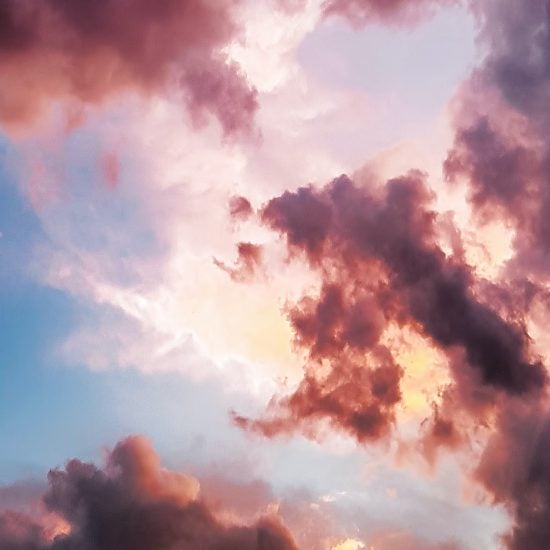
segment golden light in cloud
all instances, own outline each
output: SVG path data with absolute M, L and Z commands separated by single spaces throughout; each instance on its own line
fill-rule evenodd
M 482 277 L 489 279 L 495 279 L 506 262 L 512 258 L 514 253 L 512 246 L 512 242 L 514 237 L 514 232 L 508 227 L 504 221 L 494 221 L 475 228 L 475 235 L 472 235 L 472 231 L 465 232 L 465 258 L 468 264 L 475 267 L 476 272 Z
M 361 550 L 366 548 L 364 543 L 358 540 L 354 539 L 347 539 L 334 546 L 332 546 L 330 550 Z
M 287 363 L 291 352 L 290 345 L 292 334 L 290 327 L 277 302 L 269 294 L 258 289 L 254 292 L 249 288 L 240 287 L 231 283 L 219 284 L 217 290 L 207 283 L 199 286 L 197 296 L 203 296 L 208 292 L 215 297 L 212 301 L 212 308 L 225 311 L 227 315 L 221 316 L 210 310 L 209 304 L 196 304 L 193 296 L 188 300 L 181 298 L 181 315 L 188 320 L 187 326 L 191 327 L 208 346 L 214 352 L 221 355 L 237 355 L 253 361 L 276 361 Z
M 44 519 L 45 523 L 45 532 L 48 538 L 52 540 L 61 535 L 65 535 L 71 533 L 71 527 L 70 523 L 60 516 L 56 514 L 47 514 Z
M 435 347 L 411 327 L 399 327 L 390 325 L 383 336 L 383 342 L 391 349 L 396 361 L 404 368 L 404 375 L 401 383 L 402 399 L 398 412 L 402 420 L 413 418 L 423 418 L 431 414 L 433 401 L 437 401 L 438 390 L 449 382 L 449 376 L 447 368 L 447 360 L 442 352 Z

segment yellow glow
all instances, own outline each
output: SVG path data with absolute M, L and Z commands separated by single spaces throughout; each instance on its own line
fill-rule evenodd
M 182 296 L 178 313 L 183 323 L 194 331 L 210 352 L 219 357 L 237 357 L 252 363 L 269 364 L 283 370 L 282 374 L 291 374 L 292 366 L 297 362 L 292 351 L 293 334 L 290 326 L 275 297 L 265 286 L 253 285 L 239 285 L 223 279 L 227 276 L 223 273 L 213 281 L 206 281 L 194 289 L 195 297 Z M 209 301 L 204 300 L 204 296 L 209 296 Z
M 404 374 L 401 385 L 402 394 L 401 411 L 405 417 L 423 417 L 430 413 L 433 401 L 436 400 L 438 389 L 449 382 L 445 356 L 430 344 L 430 342 L 411 329 L 406 328 L 390 327 L 384 336 L 385 343 L 392 351 L 396 361 L 404 368 Z
M 45 518 L 46 527 L 45 529 L 47 537 L 51 540 L 55 539 L 55 537 L 62 535 L 68 535 L 71 531 L 71 526 L 66 520 L 59 516 L 55 514 L 48 514 Z
M 333 550 L 360 550 L 365 548 L 365 544 L 360 541 L 353 539 L 347 539 L 330 548 Z

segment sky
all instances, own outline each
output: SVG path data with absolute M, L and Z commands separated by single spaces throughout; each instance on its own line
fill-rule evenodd
M 550 414 L 548 387 L 550 296 L 549 179 L 550 0 L 237 0 L 0 0 L 0 550 L 547 550 L 550 539 Z

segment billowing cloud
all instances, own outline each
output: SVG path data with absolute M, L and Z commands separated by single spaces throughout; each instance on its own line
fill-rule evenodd
M 550 506 L 548 482 L 549 415 L 545 403 L 547 371 L 534 349 L 527 325 L 533 303 L 544 298 L 549 240 L 547 228 L 550 210 L 548 170 L 550 156 L 549 119 L 546 104 L 550 79 L 548 52 L 550 29 L 550 3 L 540 0 L 523 3 L 491 2 L 472 6 L 483 25 L 481 36 L 489 46 L 489 54 L 460 91 L 455 104 L 456 138 L 443 167 L 448 182 L 467 182 L 469 202 L 480 226 L 494 220 L 513 230 L 513 257 L 492 282 L 480 278 L 477 270 L 466 263 L 460 232 L 432 207 L 434 196 L 417 171 L 377 186 L 371 182 L 359 185 L 342 176 L 323 188 L 305 187 L 272 199 L 262 211 L 262 222 L 283 235 L 291 256 L 304 258 L 323 281 L 318 296 L 306 296 L 288 310 L 298 345 L 310 355 L 303 379 L 291 395 L 273 399 L 264 418 L 253 420 L 235 415 L 237 424 L 270 436 L 297 428 L 309 430 L 311 421 L 325 419 L 364 442 L 384 436 L 394 420 L 391 408 L 401 400 L 400 379 L 408 365 L 397 366 L 393 376 L 384 377 L 390 407 L 384 421 L 359 423 L 357 418 L 380 419 L 381 409 L 374 393 L 377 369 L 372 367 L 372 355 L 384 343 L 384 334 L 390 325 L 414 328 L 448 356 L 451 380 L 431 418 L 425 421 L 419 447 L 431 463 L 440 447 L 455 449 L 467 442 L 461 423 L 465 420 L 491 428 L 474 477 L 513 517 L 513 526 L 502 542 L 512 550 L 544 549 L 550 537 L 546 520 Z M 396 14 L 400 3 L 346 2 L 327 2 L 327 12 L 335 11 L 357 22 Z M 455 235 L 451 253 L 442 246 L 437 229 L 444 225 Z M 385 365 L 392 365 L 391 349 Z M 379 414 L 365 417 L 367 411 Z
M 550 512 L 549 470 L 550 466 L 550 416 L 548 410 L 540 403 L 524 403 L 515 401 L 506 404 L 499 416 L 497 433 L 492 437 L 484 452 L 476 473 L 477 478 L 492 494 L 496 502 L 507 506 L 514 518 L 513 530 L 505 537 L 506 546 L 512 550 L 537 549 L 545 548 L 550 536 L 550 529 L 547 519 Z
M 469 202 L 482 224 L 490 220 L 504 220 L 512 228 L 514 255 L 506 267 L 505 275 L 513 280 L 509 287 L 528 289 L 522 308 L 526 311 L 545 295 L 549 248 L 548 223 L 550 211 L 549 175 L 550 143 L 548 139 L 549 117 L 546 99 L 550 86 L 550 3 L 545 0 L 533 0 L 526 2 L 488 2 L 474 6 L 483 24 L 482 37 L 488 47 L 488 53 L 483 63 L 463 87 L 457 101 L 455 124 L 457 128 L 454 146 L 443 167 L 450 182 L 465 182 L 469 193 Z M 550 505 L 548 470 L 549 445 L 548 412 L 543 399 L 530 401 L 512 399 L 499 404 L 495 434 L 490 438 L 476 475 L 497 501 L 506 506 L 514 518 L 514 526 L 505 540 L 506 547 L 516 550 L 546 548 L 550 536 L 547 521 Z M 507 293 L 510 301 L 521 302 Z
M 406 176 L 389 181 L 381 188 L 360 187 L 343 175 L 321 189 L 306 187 L 271 200 L 263 210 L 263 221 L 285 236 L 291 253 L 304 255 L 312 268 L 321 274 L 323 285 L 319 296 L 305 298 L 289 311 L 298 344 L 309 351 L 310 361 L 305 376 L 295 393 L 272 404 L 272 409 L 284 411 L 272 419 L 253 422 L 236 416 L 238 424 L 257 429 L 268 435 L 286 430 L 303 421 L 326 417 L 361 440 L 383 436 L 393 421 L 393 408 L 400 399 L 399 382 L 403 372 L 382 345 L 381 336 L 390 323 L 413 326 L 444 351 L 463 350 L 466 360 L 460 367 L 475 376 L 478 385 L 510 395 L 537 394 L 545 385 L 546 375 L 543 365 L 532 355 L 522 322 L 505 319 L 475 295 L 473 272 L 457 258 L 445 255 L 436 239 L 436 213 L 430 207 L 431 195 L 420 173 L 412 172 Z M 440 419 L 435 425 L 435 432 L 453 439 L 452 428 Z M 465 383 L 466 376 L 455 372 L 456 383 Z
M 548 171 L 550 155 L 550 143 L 547 136 L 550 120 L 545 99 L 550 88 L 550 25 L 549 21 L 550 5 L 546 0 L 533 0 L 523 3 L 490 1 L 474 7 L 483 25 L 481 36 L 488 48 L 488 55 L 459 95 L 455 122 L 457 129 L 454 148 L 449 152 L 445 165 L 446 176 L 450 181 L 464 180 L 469 184 L 471 205 L 486 219 L 503 216 L 512 223 L 516 233 L 514 243 L 517 254 L 515 263 L 520 273 L 524 268 L 548 271 L 546 256 L 549 250 L 548 225 L 550 206 Z
M 251 130 L 253 116 L 257 106 L 256 93 L 250 86 L 236 64 L 229 62 L 221 50 L 236 37 L 237 29 L 233 15 L 239 0 L 193 0 L 186 2 L 175 0 L 162 0 L 153 4 L 144 0 L 110 0 L 99 3 L 59 0 L 24 0 L 5 0 L 0 7 L 0 78 L 3 84 L 0 94 L 0 120 L 9 124 L 26 123 L 41 113 L 54 100 L 75 99 L 79 101 L 97 103 L 118 92 L 132 90 L 148 94 L 164 90 L 171 85 L 181 88 L 182 98 L 195 121 L 200 122 L 205 113 L 212 113 L 219 121 L 225 134 Z
M 56 269 L 37 268 L 47 282 L 119 308 L 141 323 L 136 339 L 114 329 L 85 331 L 93 352 L 86 363 L 104 365 L 105 349 L 124 350 L 121 363 L 161 369 L 189 353 L 181 343 L 186 330 L 196 330 L 210 352 L 247 357 L 259 373 L 252 347 L 263 358 L 271 345 L 278 361 L 290 328 L 296 341 L 296 360 L 305 357 L 303 375 L 288 395 L 277 394 L 258 421 L 234 413 L 236 424 L 268 436 L 300 430 L 313 437 L 327 424 L 363 444 L 388 439 L 407 404 L 407 381 L 415 378 L 414 360 L 391 345 L 394 334 L 411 333 L 448 361 L 448 380 L 421 388 L 434 403 L 432 416 L 421 424 L 417 449 L 433 464 L 440 448 L 462 451 L 470 443 L 467 424 L 479 424 L 484 451 L 475 477 L 511 514 L 515 523 L 505 543 L 513 550 L 542 549 L 548 537 L 547 412 L 543 404 L 547 374 L 529 326 L 529 309 L 545 292 L 540 273 L 548 270 L 548 184 L 547 45 L 548 3 L 537 0 L 522 3 L 489 1 L 475 5 L 489 53 L 459 94 L 454 145 L 443 167 L 449 181 L 466 183 L 476 225 L 496 221 L 511 230 L 514 258 L 490 280 L 482 279 L 453 214 L 438 212 L 437 198 L 425 175 L 415 170 L 385 182 L 343 176 L 326 185 L 283 192 L 283 187 L 297 181 L 326 181 L 328 173 L 339 173 L 347 158 L 310 145 L 304 129 L 323 120 L 333 143 L 335 124 L 341 124 L 346 136 L 360 126 L 373 130 L 358 113 L 366 98 L 347 94 L 325 96 L 292 65 L 279 75 L 265 55 L 235 44 L 228 55 L 224 48 L 239 36 L 232 12 L 239 2 L 206 0 L 156 2 L 111 0 L 97 4 L 59 0 L 6 2 L 0 6 L 0 78 L 8 84 L 0 89 L 0 120 L 25 124 L 55 100 L 99 103 L 119 93 L 134 91 L 147 95 L 174 90 L 196 126 L 213 113 L 226 135 L 251 128 L 257 95 L 231 59 L 238 59 L 265 88 L 264 130 L 279 137 L 261 151 L 243 146 L 213 151 L 209 132 L 179 141 L 181 126 L 165 103 L 158 106 L 159 115 L 175 120 L 151 132 L 144 111 L 132 113 L 139 123 L 119 133 L 145 136 L 144 147 L 156 162 L 149 178 L 142 169 L 130 183 L 127 160 L 139 151 L 101 153 L 101 176 L 108 185 L 97 203 L 81 192 L 57 210 L 45 211 L 53 248 L 70 250 L 66 257 L 48 248 L 46 256 Z M 0 542 L 12 549 L 201 547 L 292 548 L 291 538 L 276 520 L 256 518 L 254 499 L 247 505 L 246 527 L 226 524 L 226 517 L 199 494 L 195 479 L 161 470 L 152 451 L 140 439 L 119 443 L 103 469 L 76 460 L 51 473 L 45 506 L 67 524 L 66 532 L 55 532 L 18 510 L 0 515 Z M 357 24 L 373 21 L 402 24 L 414 23 L 450 1 L 326 0 L 325 15 L 340 14 Z M 252 290 L 233 284 L 282 265 L 265 242 L 266 226 L 283 236 L 283 249 L 304 273 L 284 285 L 274 278 Z M 385 548 L 429 548 L 406 531 L 373 538 L 345 532 L 330 544 L 371 542 Z M 147 261 L 141 247 L 156 234 L 163 252 Z M 236 191 L 258 204 L 277 193 L 259 213 L 264 228 L 255 227 L 251 202 Z M 261 24 L 258 33 L 268 37 L 261 47 L 270 52 L 274 24 L 266 31 Z M 295 79 L 299 100 L 281 92 L 292 88 L 283 78 Z M 281 325 L 278 307 L 285 299 L 288 324 Z M 234 230 L 237 257 L 232 259 L 230 230 Z M 229 204 L 232 225 L 220 212 Z M 246 291 L 246 313 L 237 315 Z M 247 346 L 239 344 L 240 322 Z M 70 211 L 70 222 L 64 223 L 63 210 Z M 293 9 L 301 2 L 282 2 Z M 227 372 L 234 384 L 239 375 Z M 84 170 L 73 172 L 75 182 Z
M 39 522 L 19 513 L 7 512 L 0 514 L 0 547 L 11 550 L 63 550 L 75 549 L 104 550 L 173 549 L 212 549 L 289 550 L 297 548 L 289 533 L 278 520 L 270 517 L 261 518 L 251 526 L 226 525 L 216 518 L 212 511 L 199 498 L 199 483 L 195 478 L 161 468 L 158 457 L 146 440 L 140 437 L 132 437 L 120 442 L 109 455 L 106 466 L 102 469 L 75 459 L 69 461 L 63 469 L 52 470 L 48 475 L 49 487 L 43 498 L 47 510 L 66 521 L 66 531 L 51 537 Z
M 329 373 L 324 375 L 319 368 L 309 367 L 301 383 L 292 395 L 271 402 L 273 418 L 251 420 L 234 413 L 233 418 L 237 425 L 263 434 L 269 437 L 279 433 L 293 431 L 301 427 L 314 434 L 315 422 L 327 419 L 333 427 L 341 428 L 354 436 L 361 442 L 378 439 L 387 434 L 394 420 L 394 407 L 401 397 L 399 383 L 403 370 L 389 358 L 386 350 L 382 350 L 371 362 L 372 368 L 367 368 L 360 364 L 349 363 L 344 359 L 331 365 Z

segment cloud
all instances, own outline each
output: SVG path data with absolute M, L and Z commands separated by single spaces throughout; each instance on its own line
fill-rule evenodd
M 514 519 L 512 530 L 504 538 L 506 545 L 510 550 L 541 549 L 546 548 L 550 535 L 550 527 L 547 520 L 550 509 L 550 423 L 550 414 L 540 403 L 530 403 L 512 402 L 500 411 L 497 433 L 492 437 L 484 452 L 476 473 L 477 477 L 493 495 L 496 502 L 503 504 L 508 508 Z
M 15 125 L 31 122 L 45 110 L 52 101 L 70 99 L 86 103 L 98 103 L 121 91 L 136 90 L 147 95 L 164 90 L 174 84 L 182 90 L 184 102 L 195 121 L 200 122 L 206 113 L 211 113 L 218 119 L 226 136 L 252 129 L 254 113 L 258 107 L 256 95 L 237 65 L 228 61 L 222 51 L 237 35 L 238 31 L 233 14 L 239 2 L 235 0 L 192 0 L 188 2 L 165 0 L 152 4 L 144 0 L 112 0 L 91 4 L 85 1 L 41 0 L 7 0 L 2 3 L 0 21 L 0 76 L 4 84 L 0 93 L 0 121 Z
M 444 166 L 447 178 L 451 183 L 462 182 L 467 186 L 470 205 L 482 224 L 496 219 L 505 220 L 512 232 L 514 253 L 501 277 L 509 281 L 499 281 L 500 298 L 513 303 L 526 315 L 545 302 L 549 250 L 548 225 L 550 210 L 549 177 L 550 143 L 547 136 L 550 125 L 546 100 L 550 87 L 550 3 L 546 0 L 531 0 L 523 3 L 490 1 L 472 5 L 482 25 L 481 38 L 487 48 L 487 56 L 462 87 L 456 100 L 455 115 L 456 137 Z M 513 528 L 503 539 L 506 547 L 514 550 L 546 548 L 550 535 L 547 522 L 550 507 L 548 460 L 550 445 L 549 416 L 544 396 L 534 400 L 506 399 L 497 404 L 495 430 L 483 453 L 476 476 L 497 502 L 506 506 L 513 518 Z M 547 317 L 547 307 L 542 305 L 544 324 Z
M 389 358 L 385 349 L 381 349 L 371 362 L 370 368 L 348 362 L 346 359 L 333 363 L 328 374 L 324 375 L 315 370 L 314 366 L 307 368 L 305 375 L 298 387 L 290 396 L 273 400 L 270 405 L 271 417 L 258 420 L 251 420 L 235 413 L 232 415 L 235 422 L 240 427 L 258 432 L 268 437 L 302 428 L 311 434 L 320 420 L 328 419 L 331 425 L 344 430 L 351 434 L 361 442 L 372 441 L 387 435 L 394 420 L 394 407 L 401 397 L 399 383 L 403 370 Z
M 394 531 L 379 534 L 373 539 L 371 548 L 378 550 L 458 550 L 461 548 L 457 542 L 451 542 L 431 543 L 425 540 L 420 539 L 414 536 L 410 533 L 406 531 Z
M 239 329 L 263 354 L 271 342 L 280 357 L 280 338 L 276 340 L 266 304 L 276 310 L 281 293 L 299 288 L 298 280 L 282 290 L 272 283 L 258 299 L 251 289 L 247 297 L 247 315 L 235 320 L 234 312 L 242 305 L 243 287 L 224 286 L 224 273 L 213 273 L 211 258 L 230 256 L 220 210 L 235 187 L 212 194 L 220 175 L 259 205 L 270 193 L 281 193 L 260 212 L 264 224 L 282 235 L 291 258 L 305 258 L 307 266 L 322 282 L 286 307 L 298 352 L 306 356 L 304 375 L 290 395 L 275 396 L 265 416 L 256 421 L 235 414 L 236 423 L 269 436 L 301 429 L 310 435 L 325 422 L 364 443 L 387 438 L 405 400 L 405 378 L 416 374 L 388 342 L 388 333 L 399 328 L 417 332 L 449 359 L 450 384 L 444 391 L 429 385 L 435 401 L 443 392 L 443 401 L 423 425 L 420 448 L 433 462 L 438 448 L 459 449 L 466 441 L 463 418 L 495 429 L 477 477 L 516 518 L 508 543 L 512 548 L 541 545 L 547 501 L 539 458 L 546 456 L 545 413 L 537 398 L 546 381 L 545 368 L 533 351 L 525 319 L 529 300 L 520 300 L 519 282 L 481 281 L 477 266 L 467 265 L 460 231 L 436 212 L 435 199 L 421 173 L 411 172 L 380 185 L 342 177 L 322 188 L 308 187 L 282 193 L 282 182 L 294 181 L 299 168 L 302 181 L 317 180 L 349 158 L 317 143 L 306 130 L 323 121 L 332 140 L 336 122 L 348 136 L 351 126 L 372 129 L 358 110 L 366 98 L 327 94 L 306 85 L 299 101 L 287 94 L 263 111 L 268 133 L 282 132 L 263 151 L 234 149 L 212 152 L 210 135 L 178 142 L 181 125 L 173 123 L 153 135 L 139 111 L 139 124 L 119 133 L 145 136 L 145 146 L 153 148 L 159 170 L 146 189 L 127 178 L 124 156 L 102 156 L 102 176 L 111 188 L 100 203 L 79 199 L 67 204 L 71 223 L 62 223 L 62 207 L 50 217 L 60 243 L 67 242 L 70 253 L 48 282 L 120 308 L 141 323 L 131 337 L 110 327 L 107 352 L 123 350 L 123 361 L 105 361 L 101 337 L 87 345 L 100 358 L 91 364 L 127 363 L 158 370 L 176 362 L 171 352 L 191 323 L 181 312 L 201 318 L 201 328 L 226 354 L 236 349 L 250 359 L 252 346 L 239 346 Z M 236 66 L 228 62 L 221 50 L 238 35 L 232 16 L 233 3 L 194 1 L 188 19 L 178 17 L 182 3 L 130 3 L 137 8 L 116 19 L 115 0 L 73 14 L 69 2 L 51 0 L 42 4 L 7 2 L 6 33 L 0 33 L 0 57 L 7 61 L 2 70 L 13 87 L 0 91 L 0 117 L 28 121 L 51 100 L 70 98 L 95 103 L 132 89 L 148 95 L 176 86 L 196 125 L 208 114 L 216 116 L 227 135 L 250 128 L 257 97 Z M 470 95 L 458 117 L 455 144 L 444 166 L 449 180 L 468 180 L 470 203 L 481 219 L 511 222 L 515 232 L 516 269 L 530 276 L 533 265 L 543 269 L 547 246 L 547 161 L 545 99 L 545 21 L 542 2 L 532 1 L 529 15 L 507 1 L 509 12 L 487 1 L 485 38 L 492 47 L 488 59 L 467 85 Z M 439 2 L 326 1 L 326 13 L 339 13 L 358 23 L 374 20 L 405 24 L 427 15 Z M 260 265 L 269 269 L 272 258 L 248 225 L 238 237 L 236 265 L 217 263 L 235 280 L 250 280 Z M 51 537 L 22 516 L 5 516 L 3 525 L 14 541 L 33 531 L 26 543 L 51 548 Z M 193 511 L 221 537 L 229 535 L 219 516 L 195 496 L 188 504 L 177 503 L 175 516 Z M 231 199 L 230 210 L 235 226 L 253 217 L 250 202 L 241 196 Z M 158 234 L 160 253 L 141 265 L 144 226 L 148 237 Z M 110 214 L 120 220 L 117 199 L 126 192 L 131 224 L 111 226 Z M 172 502 L 173 494 L 149 487 L 145 504 Z M 441 244 L 438 232 L 445 223 L 456 244 L 450 252 Z M 123 483 L 118 473 L 92 467 L 93 477 Z M 265 56 L 256 52 L 254 63 L 277 83 Z M 88 527 L 75 518 L 66 545 Z M 67 467 L 60 476 L 71 490 L 76 486 Z M 517 427 L 512 427 L 506 409 L 518 412 Z M 517 447 L 535 449 L 536 456 L 513 452 Z M 157 106 L 166 118 L 175 118 L 165 104 Z M 71 510 L 63 502 L 56 509 L 63 515 Z M 194 185 L 201 182 L 192 194 L 178 192 Z M 134 478 L 131 491 L 145 491 Z M 532 403 L 524 414 L 517 403 Z M 538 43 L 532 47 L 524 41 L 529 35 Z M 398 544 L 413 547 L 406 535 Z M 495 30 L 505 18 L 502 37 Z M 50 68 L 47 79 L 34 76 Z M 499 479 L 499 471 L 510 472 L 508 479 Z M 166 162 L 166 151 L 179 162 Z
M 223 270 L 227 272 L 233 280 L 239 282 L 249 280 L 253 277 L 257 270 L 262 265 L 262 247 L 259 245 L 247 242 L 240 242 L 237 246 L 237 251 L 238 255 L 234 267 L 228 266 L 215 258 L 214 263 Z
M 117 444 L 108 457 L 104 469 L 72 458 L 63 469 L 51 470 L 48 475 L 49 487 L 43 498 L 47 510 L 58 515 L 67 522 L 67 531 L 50 539 L 40 523 L 14 511 L 0 514 L 0 546 L 7 549 L 44 550 L 86 549 L 93 550 L 128 550 L 173 548 L 190 549 L 202 548 L 211 550 L 233 548 L 256 550 L 289 550 L 297 548 L 288 532 L 276 518 L 262 517 L 250 526 L 223 524 L 199 497 L 199 482 L 192 477 L 161 468 L 159 458 L 146 440 L 141 437 L 130 437 Z
M 374 20 L 381 20 L 385 23 L 397 22 L 402 23 L 406 23 L 415 22 L 434 11 L 434 9 L 443 5 L 448 5 L 457 4 L 460 0 L 419 0 L 415 2 L 411 2 L 408 0 L 325 0 L 323 5 L 326 15 L 340 15 L 345 17 L 353 23 L 362 24 Z
M 6 550 L 46 550 L 50 547 L 47 541 L 46 535 L 42 527 L 34 522 L 28 517 L 22 514 L 11 512 L 5 512 L 0 514 L 0 542 Z
M 292 258 L 303 258 L 322 280 L 320 293 L 305 296 L 287 310 L 298 344 L 309 356 L 302 380 L 290 395 L 273 398 L 264 417 L 256 421 L 234 414 L 237 425 L 269 436 L 297 429 L 307 432 L 323 418 L 364 442 L 382 438 L 395 420 L 391 407 L 382 422 L 359 424 L 353 421 L 367 411 L 381 412 L 372 390 L 376 374 L 370 354 L 384 342 L 384 333 L 391 324 L 417 330 L 448 356 L 451 379 L 431 417 L 424 423 L 419 447 L 431 463 L 440 447 L 457 450 L 469 441 L 463 424 L 482 424 L 488 428 L 475 477 L 510 514 L 514 525 L 502 541 L 508 549 L 544 549 L 550 535 L 546 520 L 550 506 L 548 484 L 549 415 L 545 404 L 547 370 L 533 349 L 528 323 L 534 303 L 544 299 L 549 241 L 547 228 L 550 209 L 548 170 L 550 156 L 549 119 L 545 101 L 549 88 L 550 2 L 535 0 L 527 3 L 491 2 L 472 6 L 482 24 L 481 37 L 489 47 L 487 56 L 460 90 L 454 104 L 456 135 L 443 167 L 446 178 L 451 183 L 467 182 L 469 203 L 480 226 L 496 221 L 513 230 L 513 255 L 491 282 L 481 279 L 477 271 L 466 263 L 460 233 L 449 219 L 445 222 L 457 241 L 450 253 L 439 243 L 442 218 L 432 207 L 434 197 L 418 171 L 387 181 L 384 185 L 358 184 L 343 176 L 322 188 L 304 187 L 272 199 L 261 212 L 262 221 L 283 236 Z M 327 2 L 327 13 L 337 12 L 357 22 L 396 15 L 400 3 L 350 2 Z M 391 406 L 401 401 L 401 373 L 385 379 Z
M 360 187 L 343 175 L 319 190 L 309 186 L 274 198 L 265 207 L 262 214 L 263 221 L 284 236 L 291 254 L 305 256 L 310 266 L 321 274 L 323 284 L 320 296 L 306 298 L 290 309 L 289 316 L 299 345 L 308 350 L 311 361 L 297 390 L 290 396 L 277 401 L 273 408 L 282 411 L 281 416 L 255 423 L 237 416 L 237 423 L 269 435 L 286 430 L 303 421 L 325 417 L 362 440 L 378 438 L 386 433 L 393 420 L 393 408 L 399 401 L 402 370 L 393 360 L 390 351 L 381 349 L 383 332 L 390 323 L 414 326 L 436 346 L 450 354 L 456 348 L 463 349 L 465 360 L 460 369 L 474 372 L 479 386 L 510 395 L 535 394 L 545 386 L 546 375 L 543 365 L 531 354 L 522 323 L 509 321 L 476 297 L 474 290 L 475 275 L 459 258 L 447 257 L 438 245 L 436 237 L 436 213 L 429 207 L 432 197 L 420 173 L 412 172 L 405 176 L 388 181 L 382 188 Z M 466 378 L 455 372 L 455 380 L 459 385 Z
M 525 194 L 528 183 L 538 177 L 539 164 L 536 152 L 532 148 L 511 142 L 509 137 L 500 135 L 493 127 L 487 117 L 481 117 L 471 126 L 459 129 L 456 136 L 454 147 L 450 152 L 444 164 L 446 176 L 449 180 L 454 180 L 461 176 L 467 176 L 471 183 L 471 202 L 477 209 L 487 205 L 501 205 L 509 212 L 515 205 L 522 204 L 521 196 Z
M 488 51 L 483 63 L 474 71 L 468 82 L 463 85 L 456 102 L 455 124 L 457 128 L 454 147 L 449 153 L 445 166 L 447 178 L 452 181 L 464 181 L 468 184 L 471 206 L 486 220 L 504 216 L 514 228 L 514 247 L 517 254 L 513 264 L 515 270 L 526 277 L 529 271 L 549 271 L 547 257 L 550 246 L 548 235 L 548 213 L 550 209 L 548 170 L 550 155 L 550 143 L 548 136 L 550 121 L 545 99 L 550 89 L 550 25 L 548 17 L 550 5 L 546 0 L 532 0 L 524 3 L 490 1 L 473 6 L 482 26 L 481 37 Z
M 235 219 L 240 219 L 244 220 L 248 218 L 253 212 L 252 206 L 250 202 L 246 197 L 238 196 L 234 196 L 230 198 L 229 207 L 231 217 Z

